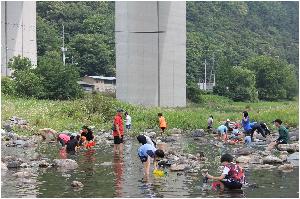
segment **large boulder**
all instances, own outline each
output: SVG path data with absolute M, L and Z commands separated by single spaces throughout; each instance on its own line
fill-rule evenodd
M 54 166 L 60 167 L 60 168 L 68 170 L 72 170 L 77 168 L 78 166 L 77 162 L 75 160 L 69 159 L 54 159 L 53 162 L 54 162 Z
M 236 151 L 237 156 L 238 155 L 249 155 L 253 153 L 254 151 L 254 149 L 250 148 L 242 148 Z
M 289 172 L 293 171 L 294 166 L 291 164 L 286 164 L 279 166 L 278 169 L 284 172 Z
M 287 157 L 287 161 L 291 163 L 296 166 L 299 166 L 299 152 L 296 152 L 292 154 Z
M 188 165 L 182 164 L 172 164 L 170 168 L 170 171 L 183 171 L 186 167 Z
M 38 134 L 38 135 L 42 136 L 44 140 L 49 141 L 55 141 L 56 139 L 57 132 L 54 130 L 50 128 L 46 128 L 42 129 L 39 129 Z
M 287 151 L 291 153 L 298 151 L 299 151 L 299 143 L 295 143 L 291 144 L 279 144 L 278 146 L 278 150 L 283 151 Z
M 273 164 L 282 163 L 283 162 L 282 159 L 279 158 L 275 156 L 271 155 L 267 156 L 263 158 L 263 163 L 266 164 Z
M 192 137 L 204 137 L 205 135 L 205 131 L 202 129 L 197 129 L 192 133 Z
M 251 159 L 251 157 L 249 156 L 238 156 L 240 157 L 236 158 L 236 162 L 241 163 L 248 163 Z

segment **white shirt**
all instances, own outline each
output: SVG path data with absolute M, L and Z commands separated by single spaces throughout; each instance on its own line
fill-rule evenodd
M 126 125 L 131 125 L 131 118 L 128 114 L 126 117 Z
M 153 146 L 154 146 L 154 144 L 151 139 L 151 138 L 145 135 L 144 135 L 146 138 L 147 144 L 149 144 Z

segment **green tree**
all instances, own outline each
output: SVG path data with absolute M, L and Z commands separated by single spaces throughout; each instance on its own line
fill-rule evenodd
M 14 95 L 15 95 L 15 89 L 16 91 L 15 86 L 16 88 L 15 82 L 12 78 L 8 77 L 2 77 L 1 80 L 1 91 L 3 94 Z
M 8 67 L 9 68 L 17 71 L 26 70 L 30 69 L 32 66 L 32 64 L 29 58 L 25 57 L 21 57 L 21 55 L 17 55 L 19 56 L 15 56 L 9 60 Z
M 297 88 L 296 83 L 297 81 L 295 72 L 287 62 L 274 58 L 267 56 L 257 56 L 259 57 L 254 57 L 242 63 L 242 66 L 251 70 L 255 72 L 256 78 L 256 87 L 258 91 L 259 99 L 270 100 L 275 100 L 282 99 L 291 98 L 297 95 Z

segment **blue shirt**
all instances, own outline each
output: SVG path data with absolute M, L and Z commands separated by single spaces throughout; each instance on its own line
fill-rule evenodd
M 138 150 L 138 153 L 139 157 L 146 157 L 150 156 L 150 157 L 154 158 L 154 154 L 157 149 L 154 146 L 147 143 L 147 144 L 142 145 Z
M 217 132 L 225 132 L 226 133 L 228 129 L 225 125 L 220 125 L 222 126 L 219 126 L 217 130 L 219 131 Z
M 249 131 L 252 130 L 250 123 L 249 117 L 248 116 L 246 121 L 243 120 L 245 119 L 242 119 L 242 125 L 245 131 Z

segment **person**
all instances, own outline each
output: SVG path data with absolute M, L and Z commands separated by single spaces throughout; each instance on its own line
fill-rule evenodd
M 161 130 L 161 137 L 163 133 L 164 133 L 167 126 L 166 120 L 165 119 L 162 114 L 163 113 L 158 113 L 159 121 L 159 126 Z
M 220 125 L 217 129 L 219 139 L 225 141 L 227 140 L 227 134 L 228 128 L 223 124 L 224 125 Z
M 67 153 L 71 153 L 74 154 L 76 152 L 77 148 L 79 145 L 79 143 L 77 139 L 78 139 L 77 135 L 72 134 L 70 138 L 70 141 L 67 143 L 66 148 Z
M 250 120 L 249 115 L 247 111 L 244 111 L 243 114 L 242 125 L 245 131 L 246 136 L 249 136 L 250 135 L 252 141 L 253 139 L 253 135 L 256 129 L 263 137 L 266 137 L 264 129 L 262 128 L 260 124 L 256 122 L 254 123 L 250 123 Z
M 146 138 L 147 143 L 155 147 L 156 147 L 156 142 L 148 136 L 147 135 L 146 136 L 144 132 L 143 136 L 147 137 Z
M 245 182 L 245 176 L 243 168 L 242 168 L 237 164 L 233 163 L 233 157 L 229 154 L 225 154 L 221 156 L 221 163 L 224 167 L 222 174 L 218 177 L 208 174 L 208 171 L 203 172 L 202 175 L 207 179 L 211 179 L 219 181 L 218 184 L 219 184 L 222 191 L 223 191 L 225 187 L 229 189 L 241 189 L 243 185 Z
M 83 146 L 84 146 L 88 149 L 89 149 L 94 146 L 95 146 L 93 131 L 86 125 L 85 124 L 82 128 L 81 136 L 82 138 L 82 142 Z
M 67 134 L 64 134 L 62 133 L 57 136 L 57 141 L 61 143 L 60 144 L 62 145 L 63 149 L 68 142 L 69 142 L 70 138 Z
M 224 125 L 227 127 L 228 131 L 232 131 L 233 130 L 230 126 L 230 121 L 231 123 L 230 119 L 227 119 Z
M 271 142 L 267 148 L 267 150 L 270 150 L 275 147 L 278 148 L 276 147 L 280 144 L 287 144 L 289 140 L 289 136 L 288 131 L 286 127 L 282 125 L 282 123 L 281 119 L 277 119 L 273 121 L 274 125 L 278 128 L 279 136 L 275 141 Z
M 123 125 L 122 114 L 123 110 L 118 108 L 117 113 L 114 118 L 113 127 L 114 146 L 114 153 L 118 153 L 119 154 L 123 153 L 123 144 L 124 132 Z
M 207 122 L 208 124 L 208 125 L 207 129 L 211 129 L 213 125 L 213 117 L 214 116 L 210 115 Z
M 164 158 L 164 154 L 165 155 L 163 150 L 157 149 L 152 145 L 147 143 L 146 137 L 143 135 L 139 135 L 138 137 L 137 135 L 137 140 L 143 145 L 139 147 L 138 151 L 138 155 L 140 159 L 144 166 L 144 174 L 146 178 L 148 178 L 150 170 L 150 158 L 153 158 L 154 170 L 158 169 L 157 168 L 157 162 L 160 158 Z
M 126 123 L 125 121 L 126 127 L 126 132 L 128 133 L 130 131 L 131 127 L 131 116 L 127 113 L 129 112 L 125 112 L 125 117 Z

